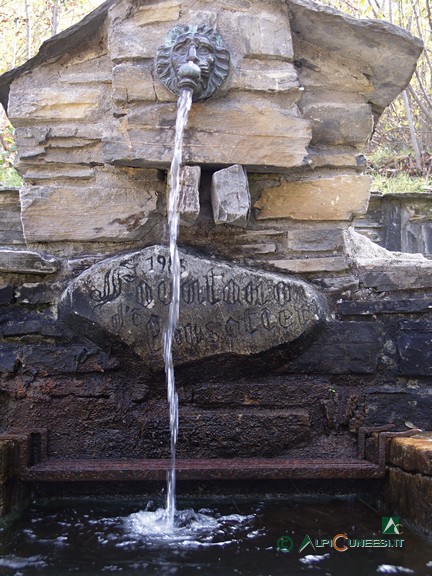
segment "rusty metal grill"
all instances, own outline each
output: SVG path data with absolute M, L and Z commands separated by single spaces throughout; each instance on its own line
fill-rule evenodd
M 260 459 L 193 459 L 189 460 L 178 460 L 176 467 L 178 480 L 245 479 L 304 479 L 339 478 L 343 479 L 358 478 L 379 478 L 384 476 L 386 468 L 364 460 L 351 459 L 329 460 Z M 57 482 L 102 481 L 130 481 L 163 480 L 170 467 L 170 459 L 116 460 L 82 460 L 46 460 L 22 471 L 21 478 L 26 481 Z

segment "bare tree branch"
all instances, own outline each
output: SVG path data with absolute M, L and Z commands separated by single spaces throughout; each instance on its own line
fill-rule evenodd
M 412 98 L 414 99 L 419 107 L 422 111 L 424 115 L 428 118 L 431 123 L 432 121 L 432 111 L 428 109 L 417 95 L 411 86 L 410 85 L 406 88 Z
M 409 100 L 408 95 L 405 89 L 402 94 L 405 105 L 406 113 L 410 132 L 411 140 L 416 160 L 416 165 L 418 170 L 421 171 L 421 157 L 420 150 L 418 142 L 417 134 L 415 128 L 413 120 L 411 106 Z
M 30 5 L 30 0 L 24 0 L 25 11 L 26 19 L 26 55 L 27 59 L 31 59 L 32 37 L 32 27 Z

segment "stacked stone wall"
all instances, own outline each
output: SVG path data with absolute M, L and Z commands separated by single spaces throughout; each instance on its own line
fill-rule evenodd
M 432 287 L 428 268 L 415 268 L 412 263 L 397 263 L 392 267 L 374 260 L 374 264 L 357 271 L 352 264 L 348 274 L 329 272 L 326 282 L 321 272 L 308 273 L 309 282 L 328 302 L 328 320 L 319 330 L 294 346 L 284 345 L 259 354 L 224 356 L 179 365 L 176 371 L 180 406 L 179 456 L 184 457 L 284 456 L 293 457 L 347 457 L 356 455 L 358 427 L 394 423 L 397 429 L 404 429 L 407 422 L 424 429 L 429 429 L 432 398 L 429 382 L 432 372 L 431 338 L 432 330 Z M 9 259 L 3 266 L 0 294 L 0 362 L 1 382 L 0 425 L 2 431 L 48 429 L 48 455 L 59 458 L 168 457 L 169 435 L 164 373 L 157 363 L 149 364 L 122 343 L 100 341 L 96 344 L 72 331 L 59 316 L 59 300 L 70 282 L 89 267 L 105 260 L 105 254 L 65 258 L 47 257 L 41 264 L 30 251 L 18 250 L 12 245 L 8 250 L 27 258 L 26 262 Z M 330 235 L 315 230 L 310 239 L 321 245 L 332 242 Z M 287 233 L 294 243 L 295 231 Z
M 231 54 L 231 68 L 226 81 L 214 97 L 193 104 L 185 137 L 184 159 L 189 166 L 179 244 L 192 261 L 204 262 L 217 273 L 226 302 L 218 308 L 218 338 L 225 337 L 220 349 L 178 357 L 176 371 L 181 421 L 178 448 L 179 457 L 355 457 L 358 427 L 384 424 L 429 426 L 431 355 L 429 349 L 432 286 L 429 261 L 393 257 L 375 245 L 360 246 L 350 232 L 353 218 L 366 212 L 369 195 L 369 177 L 363 175 L 360 153 L 381 111 L 407 85 L 421 49 L 420 43 L 392 25 L 362 22 L 304 1 L 277 2 L 220 0 L 212 4 L 169 0 L 147 4 L 132 0 L 111 1 L 77 27 L 51 40 L 37 58 L 0 80 L 0 92 L 17 132 L 18 168 L 25 178 L 21 191 L 11 190 L 1 192 L 0 261 L 0 431 L 48 429 L 48 456 L 55 458 L 155 458 L 168 456 L 169 438 L 165 378 L 159 362 L 149 362 L 138 331 L 143 307 L 148 328 L 160 345 L 160 329 L 155 318 L 166 303 L 151 298 L 152 282 L 138 284 L 130 256 L 166 242 L 167 170 L 171 162 L 177 99 L 155 77 L 154 57 L 169 31 L 178 24 L 206 24 L 219 30 Z M 186 327 L 208 316 L 210 305 L 190 267 L 182 278 L 186 293 L 200 301 L 187 320 Z M 265 308 L 259 282 L 249 288 L 248 278 L 268 278 L 268 286 L 280 286 L 279 301 Z M 262 344 L 249 335 L 258 329 L 273 334 Z M 125 285 L 135 289 L 132 299 L 119 299 Z M 244 306 L 246 300 L 241 324 L 229 306 Z M 233 341 L 248 329 L 248 347 Z M 98 318 L 101 304 L 110 312 L 109 318 Z

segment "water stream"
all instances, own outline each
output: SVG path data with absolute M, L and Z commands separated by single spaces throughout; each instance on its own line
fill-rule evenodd
M 176 503 L 175 493 L 176 481 L 176 446 L 178 430 L 178 397 L 175 386 L 175 381 L 172 350 L 173 340 L 179 314 L 180 282 L 180 263 L 177 243 L 180 217 L 178 207 L 180 188 L 180 179 L 182 163 L 183 141 L 183 136 L 192 102 L 192 91 L 184 88 L 180 93 L 177 106 L 177 113 L 173 157 L 170 169 L 170 188 L 168 204 L 169 249 L 170 253 L 171 267 L 172 296 L 169 308 L 168 319 L 164 334 L 164 357 L 168 400 L 169 406 L 171 467 L 167 475 L 167 494 L 165 520 L 168 528 L 173 528 Z

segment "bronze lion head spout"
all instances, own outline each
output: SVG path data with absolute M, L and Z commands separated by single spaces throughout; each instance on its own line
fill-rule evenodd
M 194 100 L 208 98 L 222 85 L 229 71 L 230 56 L 219 34 L 207 25 L 202 24 L 197 26 L 179 25 L 170 30 L 166 38 L 165 45 L 158 49 L 156 59 L 156 72 L 159 79 L 169 90 L 178 95 L 183 88 L 191 89 Z

